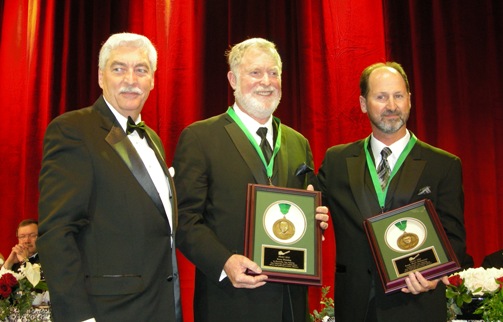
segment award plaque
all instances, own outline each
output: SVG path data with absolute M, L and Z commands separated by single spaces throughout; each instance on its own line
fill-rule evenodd
M 432 279 L 447 275 L 460 269 L 459 263 L 442 226 L 431 200 L 425 199 L 373 217 L 364 221 L 364 226 L 378 270 L 385 293 L 390 293 L 406 287 L 405 279 L 411 271 L 419 271 L 425 278 Z
M 259 265 L 270 282 L 278 282 L 321 286 L 321 229 L 315 218 L 317 206 L 321 205 L 321 192 L 278 187 L 266 185 L 249 184 L 248 189 L 244 255 Z

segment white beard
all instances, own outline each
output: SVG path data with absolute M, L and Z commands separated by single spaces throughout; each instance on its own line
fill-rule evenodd
M 263 103 L 258 100 L 250 93 L 244 95 L 241 93 L 239 83 L 234 91 L 234 95 L 237 102 L 240 103 L 242 108 L 251 116 L 258 119 L 265 119 L 271 116 L 276 109 L 280 102 L 281 97 L 281 93 L 277 96 L 274 97 L 268 107 L 267 107 L 266 103 Z

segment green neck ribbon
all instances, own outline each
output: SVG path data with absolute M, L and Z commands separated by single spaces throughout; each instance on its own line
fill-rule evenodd
M 401 221 L 396 223 L 395 226 L 401 230 L 401 231 L 405 232 L 407 225 L 407 220 L 403 220 Z
M 284 203 L 280 203 L 279 206 L 280 210 L 283 215 L 286 215 L 288 213 L 291 206 L 291 204 Z
M 274 161 L 275 157 L 279 150 L 281 145 L 281 129 L 280 125 L 281 123 L 279 118 L 273 116 L 273 127 L 275 122 L 277 123 L 278 133 L 273 152 L 273 153 L 268 165 L 266 162 L 262 151 L 260 147 L 257 143 L 253 135 L 249 131 L 237 115 L 232 107 L 228 107 L 227 113 L 237 124 L 241 129 L 247 137 L 252 145 L 255 149 L 259 155 L 266 169 L 267 175 L 271 180 L 274 166 Z
M 388 188 L 394 176 L 398 171 L 403 163 L 405 159 L 408 155 L 417 141 L 416 136 L 411 132 L 411 137 L 405 148 L 398 159 L 395 165 L 388 181 L 388 184 L 384 190 L 382 190 L 374 162 L 370 154 L 368 147 L 370 140 L 371 136 L 366 138 L 364 144 L 364 148 L 366 156 L 367 164 L 375 190 L 377 194 L 378 199 L 381 209 L 384 209 L 385 201 Z

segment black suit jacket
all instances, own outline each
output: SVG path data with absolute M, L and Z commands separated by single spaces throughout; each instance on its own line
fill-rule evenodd
M 380 213 L 381 209 L 368 171 L 364 148 L 364 140 L 349 144 L 334 146 L 327 150 L 325 158 L 319 172 L 318 177 L 325 204 L 329 207 L 335 231 L 336 243 L 336 265 L 335 304 L 337 321 L 364 321 L 368 310 L 369 294 L 373 288 L 375 292 L 375 304 L 378 321 L 446 321 L 445 286 L 440 282 L 436 290 L 416 296 L 399 292 L 385 296 L 362 224 L 365 219 Z M 461 162 L 457 157 L 418 140 L 390 184 L 386 198 L 384 212 L 427 198 L 432 200 L 444 228 L 458 258 L 463 259 L 465 252 L 465 235 L 463 211 L 464 203 L 462 184 Z
M 265 168 L 256 151 L 243 132 L 230 116 L 225 113 L 206 120 L 194 123 L 183 131 L 178 143 L 173 164 L 176 170 L 175 183 L 177 188 L 179 204 L 179 228 L 177 234 L 177 245 L 187 258 L 196 265 L 195 314 L 195 321 L 225 321 L 231 319 L 237 321 L 282 321 L 285 284 L 271 283 L 253 290 L 234 288 L 227 278 L 219 282 L 224 264 L 232 254 L 243 254 L 247 187 L 249 183 L 268 184 Z M 313 167 L 312 154 L 308 142 L 301 134 L 282 124 L 281 149 L 276 157 L 272 180 L 275 185 L 293 188 L 306 188 L 309 174 L 295 175 L 297 168 L 304 163 Z M 297 322 L 306 319 L 306 286 L 289 285 Z
M 53 313 L 55 321 L 80 321 L 93 317 L 98 321 L 175 321 L 173 256 L 171 242 L 172 232 L 159 196 L 141 159 L 102 97 L 92 106 L 63 114 L 52 121 L 47 129 L 44 141 L 44 153 L 39 183 L 40 187 L 39 215 L 40 221 L 37 245 L 50 293 Z M 163 145 L 155 132 L 148 128 L 147 133 L 160 157 L 164 157 Z M 176 225 L 176 199 L 172 203 L 173 221 Z M 167 173 L 173 198 L 176 196 L 171 177 Z

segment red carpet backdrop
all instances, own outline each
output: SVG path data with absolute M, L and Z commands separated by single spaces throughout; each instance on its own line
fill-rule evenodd
M 283 60 L 283 98 L 276 114 L 286 124 L 298 130 L 310 140 L 317 168 L 321 163 L 328 146 L 356 140 L 371 132 L 366 117 L 359 109 L 358 76 L 365 66 L 378 61 L 393 60 L 400 62 L 408 74 L 412 89 L 413 108 L 408 126 L 419 138 L 462 157 L 464 171 L 465 211 L 468 250 L 478 267 L 484 255 L 503 247 L 502 227 L 503 191 L 502 143 L 503 139 L 503 2 L 499 0 L 277 0 L 179 0 L 88 0 L 74 1 L 0 0 L 1 43 L 0 48 L 0 83 L 3 112 L 1 132 L 0 251 L 6 257 L 16 241 L 15 230 L 20 220 L 37 216 L 38 181 L 43 133 L 49 121 L 61 113 L 90 105 L 101 93 L 98 83 L 97 64 L 99 48 L 111 33 L 127 31 L 146 34 L 155 44 L 160 54 L 154 89 L 144 109 L 143 119 L 161 135 L 170 161 L 181 129 L 194 121 L 223 112 L 234 100 L 226 78 L 227 68 L 224 53 L 231 45 L 250 37 L 264 37 L 276 43 Z M 323 245 L 323 285 L 333 285 L 335 257 L 333 231 L 330 227 Z M 192 319 L 191 309 L 193 268 L 180 254 L 184 315 L 188 322 Z M 310 306 L 317 307 L 321 289 L 310 288 Z

